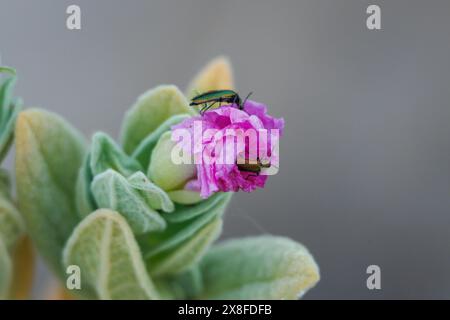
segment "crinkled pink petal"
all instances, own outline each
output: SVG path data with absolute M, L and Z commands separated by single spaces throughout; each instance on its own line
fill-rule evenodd
M 233 159 L 232 163 L 217 162 L 217 159 L 224 159 L 226 155 L 243 155 L 248 159 L 252 150 L 243 139 L 227 139 L 227 129 L 233 130 L 244 135 L 246 130 L 253 129 L 258 133 L 256 139 L 257 143 L 256 154 L 266 154 L 270 157 L 272 148 L 269 131 L 266 136 L 256 130 L 263 129 L 278 129 L 281 137 L 284 126 L 284 118 L 275 118 L 267 114 L 267 108 L 263 104 L 248 100 L 242 111 L 235 105 L 226 106 L 208 111 L 201 116 L 194 117 L 187 119 L 181 123 L 172 127 L 172 129 L 186 128 L 194 137 L 194 121 L 202 121 L 202 132 L 195 137 L 193 141 L 200 141 L 201 147 L 199 145 L 200 155 L 204 160 L 206 155 L 212 155 L 216 161 L 209 163 L 205 161 L 197 165 L 197 180 L 193 180 L 187 183 L 185 188 L 191 190 L 200 190 L 201 197 L 206 198 L 219 191 L 228 192 L 236 192 L 240 190 L 250 192 L 265 186 L 268 176 L 253 173 L 240 170 L 236 163 L 237 159 Z M 207 129 L 214 129 L 219 130 L 217 135 L 202 140 L 204 134 Z M 191 150 L 195 150 L 193 143 Z

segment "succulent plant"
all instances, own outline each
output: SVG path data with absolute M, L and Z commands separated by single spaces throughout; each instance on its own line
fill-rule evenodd
M 4 169 L 0 167 L 0 299 L 15 298 L 27 298 L 31 284 L 33 259 L 30 242 L 25 235 L 25 225 L 23 219 L 16 206 L 12 197 L 9 173 Z M 12 93 L 16 79 L 15 72 L 12 68 L 0 67 L 0 73 L 6 73 L 10 76 L 0 83 L 0 164 L 7 154 L 13 139 L 13 135 L 16 118 L 21 108 L 21 103 L 20 99 L 14 99 Z
M 28 231 L 37 249 L 64 284 L 69 266 L 78 266 L 81 273 L 81 289 L 69 292 L 79 298 L 119 299 L 296 299 L 319 281 L 319 270 L 313 258 L 305 247 L 287 238 L 267 235 L 230 240 L 213 246 L 221 231 L 223 217 L 233 192 L 217 192 L 205 199 L 198 192 L 183 187 L 197 173 L 194 165 L 177 165 L 170 161 L 170 152 L 174 143 L 170 138 L 170 128 L 198 114 L 187 101 L 194 92 L 203 92 L 207 90 L 233 88 L 231 69 L 227 59 L 217 57 L 190 83 L 186 96 L 174 85 L 159 86 L 141 95 L 124 117 L 120 145 L 105 133 L 95 132 L 89 146 L 82 135 L 60 116 L 40 109 L 30 109 L 19 113 L 16 126 L 16 176 L 18 203 Z

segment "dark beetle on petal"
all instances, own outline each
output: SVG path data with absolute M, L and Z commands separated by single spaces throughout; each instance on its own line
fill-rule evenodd
M 249 161 L 245 161 L 245 163 L 241 164 L 238 161 L 237 165 L 238 169 L 242 172 L 243 172 L 253 173 L 247 176 L 249 177 L 252 176 L 259 176 L 260 173 L 263 168 L 270 168 L 271 166 L 270 162 L 268 163 L 264 163 L 260 160 L 259 156 L 256 161 L 256 163 L 249 163 Z

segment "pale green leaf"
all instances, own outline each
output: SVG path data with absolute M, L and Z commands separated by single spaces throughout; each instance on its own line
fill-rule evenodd
M 7 197 L 0 195 L 0 239 L 3 239 L 3 243 L 8 249 L 12 249 L 18 238 L 23 235 L 25 228 L 23 220 L 19 212 Z
M 178 247 L 168 252 L 161 255 L 150 258 L 147 263 L 150 274 L 156 277 L 157 276 L 167 275 L 180 273 L 188 269 L 193 265 L 198 262 L 201 257 L 205 254 L 211 243 L 215 241 L 221 232 L 222 226 L 222 219 L 218 217 L 199 230 L 195 235 L 181 243 Z
M 195 218 L 177 223 L 172 223 L 168 222 L 166 229 L 162 232 L 140 237 L 139 239 L 146 261 L 151 261 L 156 255 L 161 256 L 176 248 L 179 245 L 196 234 L 206 225 L 210 223 L 216 218 L 222 216 L 228 203 L 229 199 L 228 197 L 217 203 L 207 211 L 202 214 L 195 217 Z M 164 214 L 164 218 L 176 213 L 177 212 Z
M 0 102 L 1 112 L 0 123 L 3 124 L 6 122 L 7 116 L 8 113 L 5 113 L 5 109 L 9 111 L 10 108 L 13 103 L 13 89 L 15 85 L 16 81 L 16 77 L 10 77 L 3 81 L 3 82 L 0 87 Z
M 138 235 L 154 231 L 161 231 L 166 227 L 166 223 L 159 213 L 152 209 L 148 204 L 143 196 L 120 174 L 110 169 L 94 177 L 91 187 L 92 193 L 98 206 L 102 208 L 108 208 L 120 212 L 126 219 L 134 233 Z
M 16 79 L 14 76 L 5 80 L 0 86 L 0 163 L 4 158 L 8 151 L 13 139 L 14 128 L 17 116 L 21 109 L 21 100 L 13 100 L 13 96 L 12 94 Z
M 177 223 L 192 219 L 198 216 L 208 212 L 214 208 L 221 203 L 227 203 L 231 199 L 232 193 L 216 193 L 205 200 L 197 204 L 193 205 L 177 205 L 176 209 L 173 213 L 169 214 L 165 214 L 164 217 L 168 222 Z
M 191 205 L 196 204 L 203 201 L 205 199 L 201 197 L 201 196 L 199 191 L 194 191 L 184 189 L 180 190 L 176 190 L 167 192 L 169 196 L 172 201 L 178 204 L 187 205 Z
M 180 273 L 194 265 L 205 253 L 210 244 L 215 241 L 221 231 L 222 219 L 221 219 L 230 198 L 225 196 L 222 200 L 217 202 L 206 211 L 193 215 L 193 218 L 176 223 L 169 223 L 166 229 L 162 232 L 140 237 L 139 240 L 146 264 L 150 274 L 160 276 L 166 276 Z M 177 213 L 175 212 L 163 215 L 166 217 Z
M 68 237 L 79 220 L 75 205 L 75 186 L 78 170 L 81 165 L 85 149 L 83 138 L 65 121 L 57 115 L 38 109 L 30 109 L 19 114 L 16 129 L 16 177 L 19 208 L 25 219 L 28 231 L 40 252 L 50 263 L 55 270 L 61 272 L 61 255 L 62 249 Z
M 98 208 L 94 198 L 91 191 L 91 184 L 93 177 L 90 165 L 90 154 L 87 154 L 79 171 L 77 180 L 76 185 L 76 205 L 78 213 L 82 218 L 86 216 Z
M 188 102 L 184 96 L 175 85 L 162 85 L 148 91 L 139 97 L 137 101 L 131 109 L 126 113 L 122 129 L 121 138 L 123 147 L 126 153 L 131 154 L 146 137 L 160 126 L 165 121 L 174 115 L 181 114 L 194 114 L 193 109 L 189 107 Z
M 134 159 L 125 154 L 117 144 L 107 135 L 101 132 L 98 132 L 93 136 L 90 157 L 90 164 L 92 175 L 94 176 L 103 172 L 109 169 L 112 169 L 127 177 L 136 172 L 142 170 L 140 164 Z
M 0 168 L 0 196 L 2 196 L 6 198 L 10 198 L 11 196 L 11 181 L 9 173 L 6 169 Z
M 147 274 L 142 259 L 140 251 L 132 232 L 126 221 L 119 213 L 106 209 L 100 209 L 86 217 L 75 229 L 64 250 L 63 259 L 65 266 L 76 265 L 81 268 L 82 288 L 86 286 L 96 293 L 99 299 L 158 299 L 159 295 L 152 281 Z
M 156 210 L 161 210 L 165 212 L 174 212 L 174 205 L 167 193 L 160 188 L 154 184 L 146 177 L 144 173 L 140 172 L 136 172 L 136 173 L 129 177 L 128 180 L 129 184 L 135 189 L 139 191 L 139 193 L 146 201 L 150 207 Z
M 200 262 L 200 268 L 203 278 L 203 293 L 196 298 L 205 299 L 297 299 L 318 282 L 319 278 L 319 269 L 314 259 L 305 247 L 287 238 L 271 236 L 259 236 L 227 241 L 212 248 Z
M 158 278 L 154 281 L 161 295 L 165 299 L 191 299 L 197 296 L 202 293 L 203 287 L 203 281 L 201 273 L 197 263 L 196 265 L 192 266 L 187 270 L 183 272 Z

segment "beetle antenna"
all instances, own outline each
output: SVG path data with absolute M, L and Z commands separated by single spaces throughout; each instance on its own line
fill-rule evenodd
M 246 97 L 244 100 L 244 101 L 242 105 L 244 109 L 245 105 L 245 104 L 247 100 L 252 94 L 254 92 L 250 92 Z

